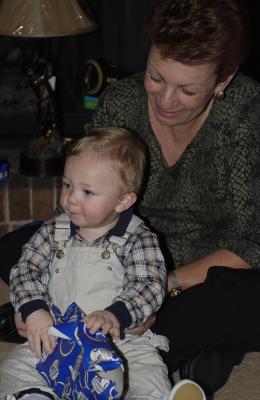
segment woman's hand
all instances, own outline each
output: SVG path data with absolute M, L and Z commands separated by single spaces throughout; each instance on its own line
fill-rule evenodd
M 131 329 L 125 329 L 125 334 L 140 335 L 141 335 L 145 332 L 155 323 L 156 319 L 156 315 L 154 314 L 153 313 L 144 323 L 144 324 L 138 327 Z
M 20 314 L 16 312 L 15 312 L 14 316 L 14 320 L 16 328 L 20 336 L 21 336 L 27 339 L 27 330 L 25 322 L 23 322 L 23 321 Z

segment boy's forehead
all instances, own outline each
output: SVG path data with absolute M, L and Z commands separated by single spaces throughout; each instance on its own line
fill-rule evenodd
M 96 153 L 96 152 L 84 150 L 84 151 L 74 155 L 69 156 L 66 161 L 65 166 L 65 175 L 67 171 L 74 171 L 78 174 L 86 175 L 88 176 L 90 172 L 94 174 L 97 178 L 99 174 L 100 175 L 105 175 L 114 179 L 116 174 L 121 181 L 120 173 L 116 162 L 115 162 L 100 152 Z
M 99 162 L 107 162 L 107 163 L 111 161 L 109 154 L 109 152 L 104 149 L 100 149 L 98 148 L 94 149 L 92 148 L 88 149 L 86 148 L 79 153 L 79 156 L 83 157 L 90 158 L 94 161 Z

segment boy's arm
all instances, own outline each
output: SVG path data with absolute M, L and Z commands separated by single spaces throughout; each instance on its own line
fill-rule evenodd
M 136 235 L 134 240 L 129 239 L 127 246 L 127 253 L 124 264 L 125 270 L 124 287 L 120 295 L 116 297 L 111 305 L 105 309 L 115 315 L 120 324 L 121 330 L 128 328 L 133 328 L 142 325 L 150 315 L 154 314 L 160 307 L 163 301 L 166 291 L 166 279 L 167 275 L 164 258 L 160 249 L 158 239 L 156 235 L 147 229 L 142 228 L 138 235 Z
M 20 312 L 24 321 L 31 313 L 39 309 L 49 310 L 48 304 L 49 304 L 48 284 L 49 278 L 49 265 L 51 253 L 51 245 L 53 226 L 53 222 L 50 221 L 43 224 L 31 239 L 24 245 L 22 255 L 17 264 L 12 268 L 10 278 L 10 297 L 16 312 Z

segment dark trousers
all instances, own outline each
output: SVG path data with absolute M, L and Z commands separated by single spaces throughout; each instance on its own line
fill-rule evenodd
M 155 332 L 167 336 L 170 342 L 170 351 L 164 355 L 165 360 L 174 371 L 185 360 L 205 347 L 237 353 L 244 353 L 250 351 L 260 351 L 260 320 L 259 316 L 260 298 L 260 270 L 253 269 L 247 270 L 232 269 L 225 267 L 211 267 L 204 283 L 197 285 L 184 291 L 176 297 L 168 297 L 163 306 L 159 311 L 156 323 L 151 329 Z
M 156 323 L 152 328 L 154 332 L 167 336 L 170 342 L 170 351 L 164 355 L 167 363 L 173 370 L 178 368 L 179 364 L 203 348 L 207 347 L 227 351 L 233 351 L 239 353 L 244 353 L 250 351 L 260 351 L 260 320 L 259 316 L 260 300 L 260 269 L 241 270 L 222 267 L 211 267 L 209 271 L 205 282 L 184 291 L 174 298 L 168 297 L 159 311 Z M 21 254 L 22 246 L 33 234 L 39 227 L 40 223 L 32 223 L 4 236 L 0 240 L 0 253 L 1 257 L 0 276 L 5 282 L 9 283 L 10 268 L 16 263 Z
M 3 281 L 9 285 L 10 269 L 11 271 L 12 266 L 16 264 L 21 255 L 22 251 L 22 247 L 32 236 L 36 232 L 40 226 L 42 222 L 34 222 L 23 226 L 20 228 L 1 237 L 0 240 L 0 277 Z

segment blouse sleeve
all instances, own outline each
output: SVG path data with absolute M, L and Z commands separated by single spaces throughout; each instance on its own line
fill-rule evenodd
M 142 75 L 138 74 L 138 75 L 121 80 L 108 86 L 101 96 L 99 102 L 92 119 L 93 126 L 97 128 L 101 127 L 116 126 L 116 127 L 131 128 L 140 114 L 140 109 L 143 105 L 142 99 L 144 91 L 142 80 Z
M 249 264 L 253 267 L 260 267 L 260 124 L 259 115 L 252 112 L 253 108 L 247 110 L 239 117 L 239 122 L 235 129 L 232 141 L 232 150 L 229 161 L 229 176 L 228 189 L 230 201 L 226 205 L 229 209 L 228 211 L 232 218 L 227 224 L 226 233 L 220 240 L 220 247 L 225 248 L 237 254 Z

